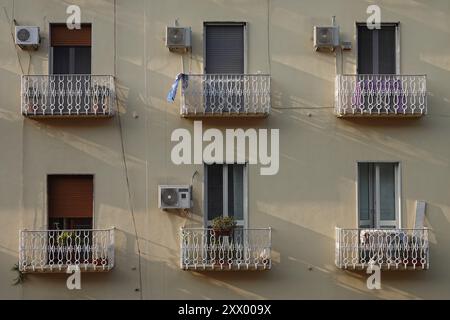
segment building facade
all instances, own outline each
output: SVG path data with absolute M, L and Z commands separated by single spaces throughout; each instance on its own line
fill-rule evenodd
M 0 0 L 0 143 L 2 150 L 0 194 L 0 297 L 6 299 L 348 299 L 415 299 L 450 298 L 449 252 L 450 186 L 450 117 L 450 3 L 445 0 L 428 1 L 222 0 L 123 1 L 119 0 L 72 1 L 81 9 L 81 29 L 67 29 L 66 20 L 76 11 L 67 11 L 68 3 L 52 0 Z M 175 149 L 185 133 L 204 148 L 221 133 L 225 142 L 228 129 L 243 129 L 249 142 L 245 153 L 230 161 L 204 161 L 194 150 L 189 155 Z M 17 38 L 33 35 L 33 28 L 18 34 L 15 27 L 39 26 L 40 43 L 37 48 L 16 45 Z M 236 224 L 232 234 L 218 234 L 211 229 L 217 216 L 233 216 Z M 81 290 L 67 290 L 68 265 L 81 268 Z M 381 290 L 367 288 L 369 263 L 381 267 Z M 378 5 L 381 15 L 379 28 L 367 28 L 368 5 Z M 166 39 L 177 47 L 178 37 L 190 37 L 190 50 L 168 49 Z M 167 102 L 167 94 L 179 73 L 179 86 L 173 103 Z M 15 272 L 9 270 L 16 264 L 25 281 L 14 286 Z M 188 209 L 160 208 L 179 205 L 184 199 Z M 174 30 L 166 33 L 166 26 L 191 28 Z M 314 26 L 340 26 L 316 30 L 314 41 Z M 333 50 L 321 50 L 330 40 Z M 190 163 L 177 164 L 174 155 Z M 265 151 L 261 141 L 270 141 Z

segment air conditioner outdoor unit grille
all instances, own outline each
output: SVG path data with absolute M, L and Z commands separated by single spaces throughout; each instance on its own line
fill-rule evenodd
M 169 25 L 166 29 L 166 46 L 172 51 L 187 51 L 191 46 L 191 29 L 188 27 L 169 27 Z
M 314 26 L 314 46 L 315 50 L 325 49 L 333 51 L 339 44 L 339 26 Z
M 187 185 L 160 185 L 158 188 L 158 207 L 162 209 L 187 209 L 191 208 L 192 204 L 191 190 L 191 186 Z
M 25 50 L 36 50 L 38 47 L 40 42 L 39 31 L 39 27 L 33 26 L 16 26 L 15 29 L 15 43 L 21 48 Z

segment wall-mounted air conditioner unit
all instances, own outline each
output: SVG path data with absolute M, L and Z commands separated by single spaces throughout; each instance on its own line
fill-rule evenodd
M 170 51 L 179 52 L 185 52 L 189 50 L 191 46 L 191 27 L 172 27 L 166 26 L 166 47 L 168 47 Z
M 158 188 L 158 207 L 162 209 L 188 209 L 192 207 L 191 186 L 189 185 L 159 185 Z
M 33 26 L 16 26 L 15 29 L 15 42 L 21 49 L 28 50 L 37 50 L 40 42 L 39 31 L 39 27 Z
M 326 49 L 324 50 L 334 51 L 335 48 L 339 46 L 339 26 L 314 26 L 314 47 L 316 51 Z

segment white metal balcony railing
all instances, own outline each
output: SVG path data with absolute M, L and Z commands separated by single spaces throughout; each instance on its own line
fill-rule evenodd
M 418 229 L 346 229 L 336 228 L 335 262 L 337 267 L 346 269 L 351 268 L 355 269 L 359 268 L 364 269 L 372 264 L 384 269 L 409 269 L 420 270 L 429 268 L 429 253 L 428 228 Z
M 394 75 L 366 74 L 364 75 L 337 75 L 335 83 L 335 113 L 339 116 L 343 117 L 366 116 L 405 116 L 419 117 L 427 113 L 427 102 L 426 75 Z
M 19 270 L 23 272 L 65 272 L 69 266 L 78 266 L 81 271 L 108 271 L 112 269 L 114 265 L 114 228 L 109 229 L 88 229 L 66 230 L 21 230 L 19 243 Z
M 267 270 L 271 269 L 271 228 L 247 229 L 236 228 L 231 236 L 216 235 L 214 231 L 210 228 L 181 228 L 181 254 L 180 265 L 183 270 L 219 270 Z
M 270 92 L 270 75 L 260 74 L 191 74 L 183 76 L 182 81 L 181 115 L 185 117 L 224 116 L 241 116 L 239 117 L 252 116 L 263 117 L 268 115 L 271 107 Z
M 112 116 L 116 113 L 115 98 L 115 90 L 114 77 L 109 75 L 84 75 L 80 74 L 64 75 L 56 74 L 58 75 L 23 75 L 21 81 L 21 111 L 23 115 L 30 117 L 105 117 Z

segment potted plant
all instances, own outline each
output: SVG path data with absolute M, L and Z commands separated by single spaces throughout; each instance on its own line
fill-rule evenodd
M 68 240 L 73 237 L 73 233 L 69 231 L 64 231 L 60 233 L 59 233 L 57 237 L 57 242 L 59 246 L 68 246 Z M 72 246 L 73 244 L 73 240 L 75 239 L 72 239 Z
M 56 239 L 55 254 L 59 256 L 62 255 L 62 260 L 64 264 L 69 263 L 69 261 L 73 259 L 73 252 L 75 244 L 74 233 L 70 231 L 57 231 L 55 235 L 56 235 Z M 72 259 L 69 259 L 70 256 L 72 256 Z
M 214 265 L 228 265 L 228 261 L 233 260 L 233 252 L 230 252 L 229 241 L 233 241 L 228 237 L 231 237 L 233 233 L 236 223 L 233 217 L 225 217 L 219 216 L 213 219 L 212 226 L 212 230 L 214 237 Z
M 215 235 L 216 236 L 230 236 L 232 233 L 236 224 L 236 223 L 233 217 L 224 217 L 221 216 L 214 218 L 212 224 L 212 228 Z

